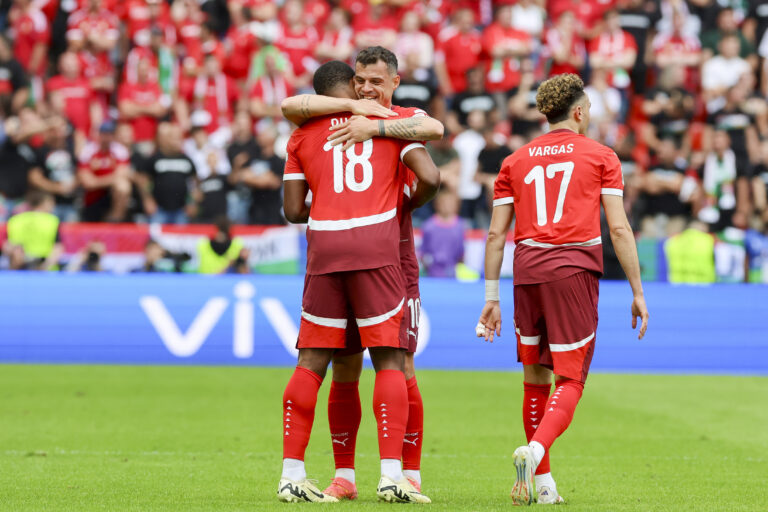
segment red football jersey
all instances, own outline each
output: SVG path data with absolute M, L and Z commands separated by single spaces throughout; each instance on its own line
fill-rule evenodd
M 583 270 L 602 273 L 602 260 L 600 218 L 600 195 L 623 195 L 623 182 L 620 162 L 613 150 L 591 139 L 563 128 L 538 137 L 505 159 L 494 186 L 494 206 L 513 203 L 516 216 L 514 235 L 516 246 L 514 256 L 514 284 L 530 284 L 553 281 Z
M 130 157 L 128 150 L 123 146 L 116 142 L 112 142 L 107 150 L 103 150 L 97 142 L 88 142 L 79 157 L 78 172 L 89 170 L 97 177 L 101 177 L 109 175 L 115 172 L 120 165 L 128 165 Z M 84 195 L 84 201 L 85 205 L 91 205 L 109 193 L 109 187 L 86 191 Z
M 342 153 L 341 146 L 331 146 L 327 139 L 330 127 L 344 122 L 350 114 L 335 114 L 310 120 L 293 133 L 288 144 L 284 180 L 306 180 L 312 195 L 307 234 L 308 249 L 307 258 L 307 274 L 316 274 L 377 268 L 389 265 L 399 265 L 399 234 L 398 208 L 403 192 L 403 179 L 400 161 L 409 150 L 423 145 L 394 139 L 377 137 L 356 145 Z

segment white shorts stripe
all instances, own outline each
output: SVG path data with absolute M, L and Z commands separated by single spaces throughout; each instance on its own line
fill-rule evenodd
M 365 327 L 375 325 L 382 323 L 396 315 L 402 308 L 405 301 L 404 297 L 396 308 L 388 312 L 378 316 L 364 319 L 356 318 L 356 320 L 358 327 Z
M 317 231 L 341 231 L 359 227 L 369 226 L 385 222 L 394 218 L 397 213 L 397 207 L 392 210 L 379 214 L 355 218 L 339 220 L 315 220 L 310 217 L 308 221 L 308 228 Z
M 584 242 L 577 242 L 561 244 L 553 244 L 538 242 L 532 239 L 526 239 L 518 243 L 528 245 L 533 247 L 550 248 L 558 247 L 581 246 L 587 247 L 601 244 L 601 239 L 598 235 L 598 237 L 592 239 Z
M 404 157 L 410 150 L 418 148 L 424 148 L 424 145 L 420 143 L 411 143 L 403 148 L 401 151 L 400 156 L 400 160 L 402 161 Z
M 522 345 L 536 346 L 539 345 L 541 337 L 540 335 L 534 336 L 524 336 L 520 334 L 520 329 L 517 327 L 516 331 L 520 338 L 520 341 Z
M 300 173 L 291 173 L 289 174 L 284 174 L 283 179 L 284 181 L 297 180 L 306 180 L 305 175 L 306 174 Z
M 505 198 L 500 198 L 493 200 L 493 205 L 494 207 L 508 204 L 513 204 L 515 198 L 511 197 L 503 197 Z
M 601 195 L 613 195 L 623 197 L 623 190 L 614 188 L 602 188 L 601 191 Z
M 550 352 L 563 352 L 575 350 L 582 347 L 591 341 L 595 336 L 594 331 L 592 334 L 585 338 L 577 342 L 568 344 L 549 344 Z
M 336 328 L 346 329 L 347 325 L 347 319 L 328 318 L 316 316 L 308 313 L 302 310 L 301 316 L 306 320 L 317 325 Z

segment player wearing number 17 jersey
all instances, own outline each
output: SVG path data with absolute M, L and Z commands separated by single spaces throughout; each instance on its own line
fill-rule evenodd
M 602 272 L 602 256 L 600 230 L 600 204 L 604 208 L 616 254 L 629 280 L 634 296 L 631 311 L 635 328 L 637 316 L 642 319 L 639 338 L 646 332 L 648 315 L 644 299 L 634 238 L 623 208 L 623 184 L 620 164 L 613 150 L 586 137 L 590 105 L 579 76 L 566 74 L 556 76 L 542 84 L 537 93 L 537 108 L 547 116 L 552 131 L 535 139 L 505 159 L 494 187 L 494 209 L 486 247 L 486 303 L 476 329 L 477 335 L 491 341 L 494 334 L 501 335 L 501 316 L 498 280 L 506 237 L 513 215 L 517 216 L 514 233 L 514 319 L 519 359 L 524 367 L 523 421 L 528 444 L 514 451 L 514 461 L 517 473 L 511 496 L 516 504 L 550 504 L 562 502 L 550 472 L 549 451 L 552 444 L 568 427 L 582 393 L 594 350 L 597 326 L 598 279 Z M 555 376 L 555 393 L 549 397 L 553 372 Z

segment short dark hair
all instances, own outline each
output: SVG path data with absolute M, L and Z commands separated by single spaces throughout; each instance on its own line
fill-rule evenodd
M 349 84 L 350 80 L 354 77 L 354 70 L 346 63 L 338 60 L 334 60 L 323 64 L 315 71 L 313 78 L 313 87 L 317 95 L 329 95 L 337 86 Z
M 39 189 L 33 189 L 28 193 L 26 197 L 26 201 L 31 209 L 35 209 L 39 207 L 47 200 L 54 200 L 53 196 L 49 193 Z
M 357 54 L 356 62 L 365 66 L 376 64 L 378 61 L 382 61 L 387 65 L 388 71 L 392 74 L 396 74 L 398 67 L 398 60 L 394 53 L 387 49 L 380 46 L 373 46 L 364 49 Z
M 559 74 L 543 82 L 539 87 L 536 96 L 537 109 L 546 116 L 547 120 L 550 124 L 565 121 L 568 117 L 571 108 L 574 104 L 585 96 L 584 87 L 584 83 L 578 75 L 572 74 Z

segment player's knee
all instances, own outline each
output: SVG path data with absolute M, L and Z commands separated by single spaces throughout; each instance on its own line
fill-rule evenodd
M 376 371 L 387 370 L 393 370 L 404 371 L 405 350 L 387 347 L 378 347 L 376 348 L 369 348 L 373 365 Z
M 299 352 L 298 365 L 311 371 L 323 378 L 325 377 L 326 371 L 332 357 L 332 351 L 329 349 L 300 349 Z
M 406 380 L 409 380 L 415 377 L 414 354 L 412 353 L 406 353 L 404 359 L 404 372 Z
M 363 354 L 359 353 L 351 356 L 335 357 L 333 358 L 332 369 L 332 377 L 334 382 L 353 382 L 358 381 L 362 372 L 363 362 Z

